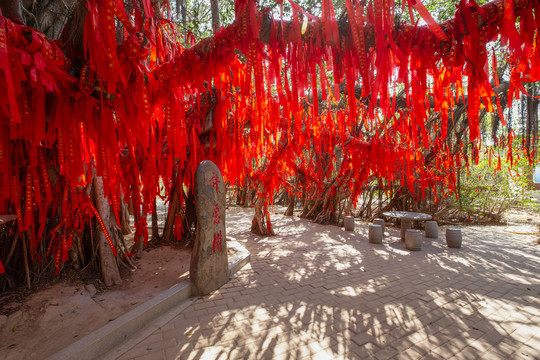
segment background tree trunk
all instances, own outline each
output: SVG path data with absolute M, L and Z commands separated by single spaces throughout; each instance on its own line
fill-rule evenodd
M 529 90 L 531 94 L 531 97 L 527 97 L 526 106 L 526 140 L 526 148 L 529 155 L 536 159 L 537 146 L 538 142 L 538 113 L 539 99 L 535 98 L 536 93 L 536 89 L 533 84 Z
M 144 236 L 139 234 L 135 240 L 136 242 L 136 256 L 138 259 L 142 258 L 144 249 Z M 138 224 L 141 218 L 141 217 L 138 212 L 135 212 L 134 217 L 135 223 Z
M 155 198 L 153 202 L 152 222 L 151 226 L 152 230 L 152 241 L 158 242 L 160 240 L 158 224 L 157 209 L 157 202 Z
M 174 186 L 170 194 L 170 198 L 169 209 L 168 213 L 164 227 L 163 234 L 161 238 L 166 244 L 171 241 L 173 237 L 174 224 L 176 215 L 179 211 L 180 206 L 179 196 L 183 196 L 179 192 L 179 187 Z
M 264 196 L 259 196 L 259 194 L 265 194 L 266 192 L 265 186 L 263 184 L 259 184 L 258 186 L 254 210 L 255 213 L 252 222 L 251 232 L 260 235 L 266 236 L 275 234 L 271 225 L 270 218 L 267 208 L 266 200 Z
M 212 25 L 212 26 L 214 33 L 218 32 L 221 25 L 220 22 L 219 9 L 218 0 L 210 0 L 211 5 Z
M 288 194 L 289 198 L 289 203 L 287 208 L 284 214 L 286 216 L 293 216 L 294 212 L 295 205 L 296 199 L 297 186 L 295 186 L 295 188 L 292 193 Z

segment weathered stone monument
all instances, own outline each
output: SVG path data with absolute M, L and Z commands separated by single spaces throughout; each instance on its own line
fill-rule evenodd
M 193 295 L 206 295 L 220 287 L 228 281 L 228 260 L 225 227 L 225 186 L 219 169 L 213 162 L 206 160 L 198 165 L 195 175 L 195 199 L 197 222 L 196 237 L 190 265 L 190 275 L 193 287 Z

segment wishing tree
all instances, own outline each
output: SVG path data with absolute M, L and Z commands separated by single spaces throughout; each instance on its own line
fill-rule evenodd
M 24 24 L 19 1 L 0 1 L 4 17 L 0 17 L 0 188 L 0 214 L 17 214 L 16 226 L 5 227 L 13 242 L 0 244 L 0 271 L 10 286 L 23 276 L 30 287 L 31 278 L 51 267 L 57 275 L 67 261 L 77 268 L 95 259 L 97 251 L 106 285 L 119 282 L 118 264 L 131 264 L 120 229 L 127 203 L 132 206 L 136 221 L 136 240 L 141 244 L 148 239 L 147 214 L 155 213 L 155 200 L 159 195 L 171 203 L 164 235 L 182 238 L 193 226 L 193 177 L 197 164 L 204 159 L 215 161 L 229 184 L 242 186 L 248 180 L 256 190 L 253 231 L 264 235 L 273 233 L 267 208 L 275 191 L 281 188 L 308 198 L 303 215 L 325 224 L 335 221 L 337 203 L 346 197 L 352 205 L 372 180 L 396 185 L 421 199 L 427 192 L 451 194 L 456 188 L 458 170 L 477 160 L 482 144 L 478 121 L 484 112 L 493 113 L 503 127 L 505 122 L 500 96 L 503 92 L 508 108 L 526 89 L 523 84 L 540 80 L 540 0 L 496 0 L 480 6 L 473 0 L 457 2 L 454 18 L 437 24 L 421 1 L 345 0 L 343 16 L 338 19 L 332 0 L 322 0 L 320 16 L 311 15 L 291 0 L 292 18 L 284 19 L 250 0 L 235 1 L 235 21 L 189 48 L 182 47 L 179 33 L 170 19 L 171 5 L 164 0 L 88 0 L 73 3 L 72 14 L 58 39 L 50 40 L 42 33 Z M 488 43 L 498 40 L 504 45 L 510 81 L 501 81 L 495 54 L 488 51 Z M 511 130 L 504 142 L 510 162 L 514 161 Z M 396 11 L 409 12 L 410 22 L 395 21 Z

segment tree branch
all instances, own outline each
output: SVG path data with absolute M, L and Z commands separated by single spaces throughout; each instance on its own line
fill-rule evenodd
M 233 23 L 211 37 L 203 39 L 196 45 L 186 50 L 171 61 L 156 68 L 154 72 L 162 88 L 179 85 L 183 82 L 200 76 L 200 71 L 194 71 L 193 61 L 201 62 L 201 68 L 205 69 L 209 64 L 209 59 L 235 59 L 234 50 L 240 48 L 245 40 L 245 18 L 239 17 Z M 456 18 L 444 22 L 439 25 L 451 41 L 440 41 L 428 26 L 397 25 L 392 32 L 393 41 L 399 49 L 409 48 L 420 45 L 426 48 L 432 48 L 435 53 L 448 54 L 452 48 L 453 41 L 458 42 L 462 39 L 453 39 L 453 34 L 466 35 L 467 28 L 462 17 L 460 23 L 455 19 L 460 17 L 460 13 Z M 283 21 L 272 19 L 269 14 L 256 11 L 255 16 L 259 25 L 259 31 L 258 38 L 251 39 L 267 44 L 274 42 L 279 44 L 288 43 L 294 43 L 300 35 L 296 33 L 291 21 Z M 496 0 L 480 6 L 480 12 L 476 8 L 470 7 L 478 29 L 501 21 L 504 11 L 504 0 Z M 305 44 L 309 44 L 314 51 L 323 51 L 325 46 L 331 44 L 324 44 L 323 23 L 318 17 L 316 21 L 310 19 L 305 32 L 301 37 L 301 41 Z M 353 42 L 349 22 L 338 22 L 340 41 L 339 47 L 342 52 L 346 48 L 351 48 Z M 375 45 L 375 26 L 369 23 L 363 26 L 363 30 L 367 51 Z M 513 0 L 514 13 L 529 8 L 531 0 Z

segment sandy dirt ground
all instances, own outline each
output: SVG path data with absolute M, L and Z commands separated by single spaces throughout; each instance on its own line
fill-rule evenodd
M 18 309 L 8 316 L 0 315 L 0 359 L 44 359 L 127 312 L 176 284 L 188 278 L 191 250 L 164 246 L 146 250 L 141 260 L 136 260 L 137 270 L 124 277 L 122 284 L 104 290 L 98 289 L 92 284 L 59 282 L 45 287 L 27 297 L 22 304 L 10 304 Z

